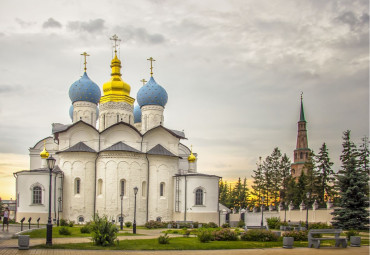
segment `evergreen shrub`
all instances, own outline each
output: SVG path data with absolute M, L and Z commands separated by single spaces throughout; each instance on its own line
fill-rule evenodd
M 223 225 L 222 223 L 222 228 L 230 228 L 230 225 L 228 223 L 224 223 Z
M 245 222 L 242 220 L 240 220 L 237 225 L 238 228 L 244 228 L 245 226 Z
M 270 229 L 278 229 L 280 227 L 281 223 L 281 221 L 279 217 L 270 217 L 272 218 L 267 218 L 266 220 L 268 225 Z
M 308 228 L 309 229 L 331 229 L 334 227 L 331 225 L 326 224 L 328 223 L 317 222 L 319 223 L 309 223 Z
M 252 230 L 245 231 L 245 232 L 241 234 L 241 240 L 246 241 L 260 241 L 264 242 L 273 241 L 277 241 L 278 239 L 277 235 L 275 235 L 272 231 L 268 230 L 260 229 L 250 229 Z
M 197 233 L 197 237 L 199 241 L 203 243 L 207 242 L 211 242 L 209 241 L 213 240 L 213 237 L 212 233 L 210 229 L 202 228 L 200 229 L 198 229 Z
M 169 244 L 170 240 L 168 235 L 167 234 L 166 232 L 165 234 L 158 237 L 158 243 L 161 244 Z
M 59 229 L 59 234 L 62 235 L 71 235 L 71 231 L 66 227 L 64 226 L 60 228 Z
M 99 215 L 96 215 L 92 224 L 92 239 L 95 245 L 101 246 L 105 246 L 114 245 L 117 238 L 118 228 L 113 223 L 108 220 L 107 216 L 99 217 Z
M 308 231 L 288 231 L 284 232 L 282 236 L 285 237 L 293 237 L 294 239 L 294 241 L 307 241 L 308 239 Z
M 129 228 L 130 227 L 132 226 L 132 222 L 128 221 L 126 223 L 125 221 L 125 226 Z
M 61 219 L 60 222 L 60 226 L 68 226 L 68 221 L 64 219 Z
M 69 221 L 68 225 L 69 227 L 73 227 L 74 225 L 74 221 Z
M 203 227 L 206 228 L 218 228 L 218 225 L 217 224 L 213 222 L 210 222 L 206 224 L 203 224 Z
M 81 226 L 80 231 L 82 233 L 91 233 L 91 227 L 88 225 L 86 225 L 82 227 Z

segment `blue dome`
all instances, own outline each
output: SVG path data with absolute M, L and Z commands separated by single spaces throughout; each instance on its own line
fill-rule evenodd
M 138 105 L 137 104 L 134 108 L 134 123 L 140 123 L 141 121 L 141 115 L 142 115 L 140 106 Z
M 137 101 L 140 106 L 141 107 L 147 105 L 158 105 L 164 107 L 166 104 L 168 100 L 168 95 L 166 91 L 163 87 L 156 83 L 156 82 L 152 76 L 149 81 L 143 86 L 140 88 L 137 94 Z
M 71 105 L 69 111 L 69 115 L 72 121 L 73 121 L 73 112 L 74 108 L 73 105 Z M 99 109 L 100 108 L 96 107 L 96 116 L 97 120 L 99 116 Z
M 90 80 L 90 78 L 88 77 L 86 72 L 84 72 L 84 75 L 78 80 L 72 84 L 69 90 L 69 96 L 72 102 L 72 104 L 77 101 L 84 101 L 91 102 L 96 104 L 100 101 L 101 93 L 100 89 L 97 84 Z

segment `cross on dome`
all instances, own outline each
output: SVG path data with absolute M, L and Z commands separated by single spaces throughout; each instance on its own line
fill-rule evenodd
M 118 44 L 116 43 L 121 41 L 121 38 L 120 40 L 116 34 L 115 34 L 109 39 L 113 41 L 114 41 L 114 46 L 113 46 L 115 50 L 114 52 L 117 53 L 117 46 Z
M 151 73 L 150 74 L 152 78 L 153 75 L 153 64 L 152 66 L 153 62 L 153 61 L 157 61 L 151 57 L 150 58 L 146 60 L 150 61 L 150 67 Z
M 79 54 L 84 56 L 84 70 L 86 73 L 87 67 L 87 56 L 91 56 L 89 55 L 85 52 L 81 53 L 83 54 Z
M 147 81 L 144 79 L 140 80 L 143 84 L 144 86 L 145 84 Z

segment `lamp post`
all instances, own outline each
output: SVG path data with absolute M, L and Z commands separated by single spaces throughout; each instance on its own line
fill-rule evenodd
M 138 187 L 134 187 L 135 200 L 134 207 L 134 214 L 133 229 L 133 234 L 136 234 L 136 196 L 138 191 Z
M 310 192 L 307 192 L 306 195 L 307 199 L 306 204 L 306 230 L 308 230 L 308 214 L 309 202 Z
M 49 169 L 50 180 L 49 183 L 49 206 L 48 217 L 47 228 L 46 245 L 52 245 L 52 230 L 51 211 L 51 197 L 52 191 L 51 193 L 52 185 L 52 171 L 54 168 L 56 160 L 50 155 L 46 160 L 47 161 L 47 165 Z
M 261 210 L 262 214 L 261 221 L 261 230 L 263 227 L 263 208 L 264 204 L 263 203 L 264 203 L 264 199 L 265 199 L 263 195 L 261 198 L 261 202 L 262 200 Z
M 58 216 L 57 221 L 57 226 L 59 226 L 59 215 L 60 209 L 61 197 L 58 197 L 58 214 L 57 218 Z
M 123 214 L 122 210 L 123 202 L 123 195 L 124 197 L 123 193 L 120 194 L 121 202 L 121 209 L 120 224 L 120 230 L 123 230 Z

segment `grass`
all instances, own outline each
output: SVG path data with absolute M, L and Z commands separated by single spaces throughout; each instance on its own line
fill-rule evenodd
M 71 235 L 60 235 L 58 230 L 62 227 L 53 227 L 52 234 L 53 238 L 62 238 L 81 237 L 91 237 L 91 233 L 81 233 L 80 230 L 81 226 L 76 226 L 72 227 L 67 227 L 71 231 Z M 22 235 L 29 235 L 31 239 L 32 238 L 46 238 L 46 229 L 45 228 L 41 229 L 36 229 L 30 232 L 23 233 Z M 126 232 L 122 232 L 117 234 L 119 236 L 133 236 L 134 234 Z M 143 235 L 141 234 L 135 234 L 138 235 Z

